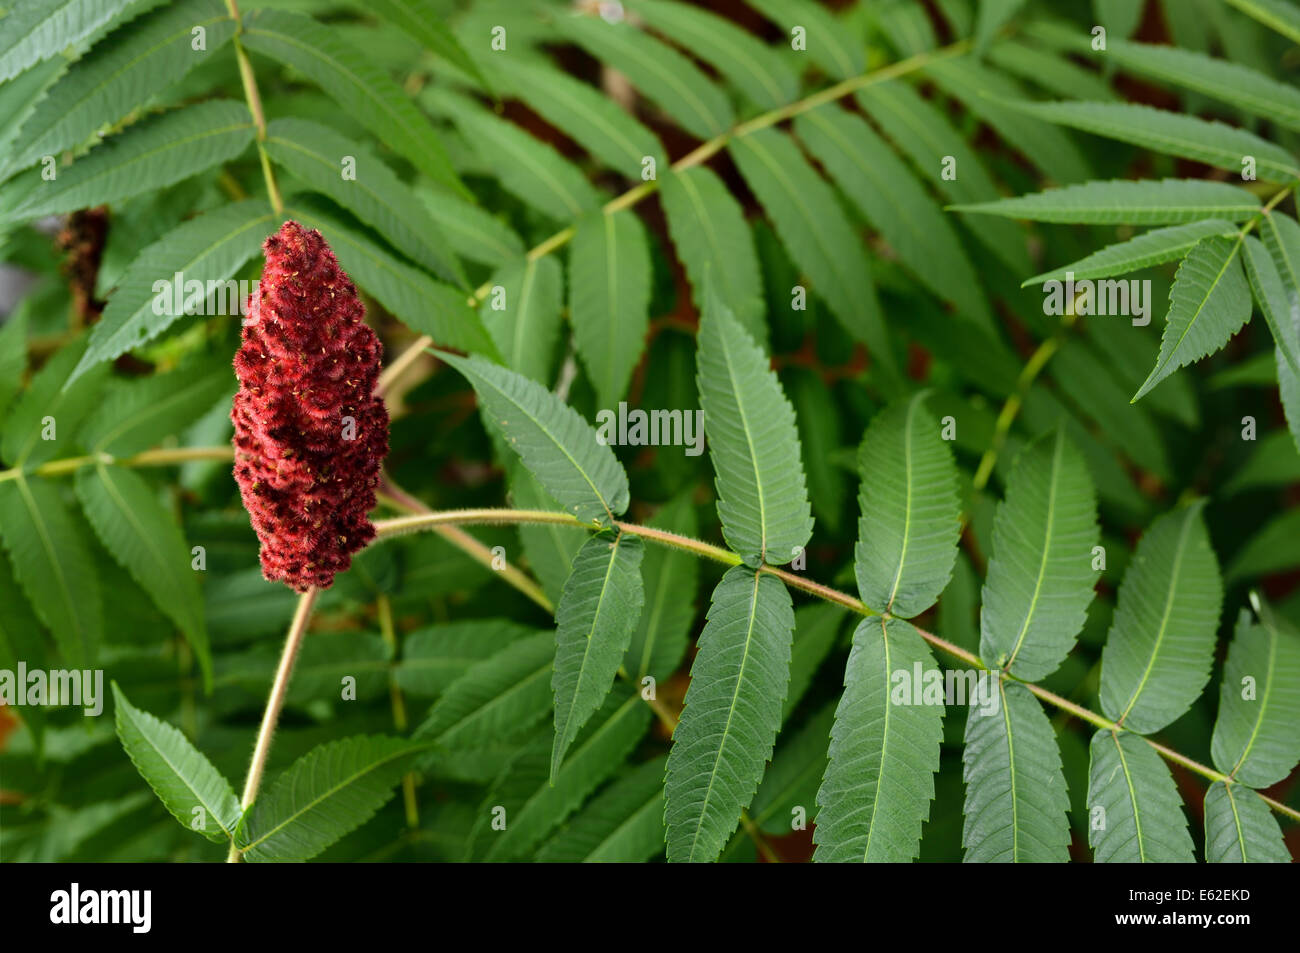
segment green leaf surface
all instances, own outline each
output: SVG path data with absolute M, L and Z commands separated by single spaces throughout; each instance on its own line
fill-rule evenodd
M 1070 835 L 1067 817 L 1068 799 L 1060 754 L 1050 722 L 1036 699 L 1019 683 L 998 680 L 998 710 L 987 714 L 979 707 L 971 707 L 967 721 L 963 757 L 966 792 L 962 840 L 966 862 L 1066 862 Z
M 640 179 L 643 171 L 643 160 L 648 157 L 655 159 L 656 169 L 666 163 L 666 153 L 654 134 L 595 87 L 574 78 L 559 70 L 520 60 L 502 59 L 497 61 L 497 84 L 506 86 L 510 94 L 521 99 L 552 125 L 562 130 L 607 167 L 628 179 Z
M 70 375 L 87 347 L 84 336 L 59 350 L 33 378 L 30 384 L 14 405 L 0 432 L 0 457 L 13 466 L 33 467 L 61 453 L 68 453 L 76 447 L 74 438 L 81 423 L 94 408 L 108 375 L 108 368 L 102 367 L 70 384 Z
M 116 731 L 123 747 L 134 765 L 168 810 L 181 824 L 214 842 L 225 842 L 232 836 L 240 819 L 241 809 L 231 785 L 177 728 L 131 705 L 115 681 L 113 687 Z
M 81 669 L 93 667 L 104 631 L 104 624 L 100 586 L 83 528 L 71 518 L 57 485 L 33 476 L 0 482 L 0 534 L 12 562 L 15 577 L 31 603 L 36 615 L 52 634 L 67 667 Z
M 828 764 L 827 749 L 835 714 L 835 703 L 828 703 L 811 715 L 797 731 L 788 728 L 778 744 L 749 809 L 750 819 L 764 832 L 779 836 L 804 829 L 816 810 L 816 796 Z
M 563 303 L 563 274 L 560 264 L 553 257 L 531 258 L 519 256 L 496 271 L 491 279 L 492 289 L 480 308 L 480 317 L 509 368 L 543 385 L 551 382 L 555 358 L 555 353 L 561 330 Z
M 476 262 L 492 266 L 501 266 L 524 254 L 524 246 L 518 235 L 499 217 L 456 196 L 427 188 L 420 188 L 418 193 L 423 205 L 450 246 L 457 254 Z
M 663 781 L 666 757 L 660 757 L 635 767 L 615 781 L 583 807 L 537 854 L 537 861 L 549 863 L 640 863 L 662 853 L 664 848 Z
M 498 117 L 460 97 L 436 93 L 425 98 L 440 110 L 450 115 L 461 132 L 473 145 L 474 149 L 499 178 L 502 186 L 526 204 L 559 221 L 568 222 L 601 206 L 601 196 L 578 168 L 562 156 L 550 145 L 539 140 L 512 123 Z
M 548 777 L 544 774 L 537 778 L 527 799 L 508 819 L 506 829 L 493 837 L 484 859 L 490 861 L 516 859 L 534 849 L 561 822 L 580 806 L 583 800 L 624 761 L 644 735 L 652 716 L 650 710 L 633 690 L 621 688 L 612 694 L 585 731 L 578 736 L 562 766 Z
M 1054 672 L 1068 654 L 1084 624 L 1088 606 L 1094 595 L 1093 549 L 1099 538 L 1095 492 L 1085 460 L 1072 444 L 1063 426 L 1037 439 L 1019 455 L 1008 481 L 1006 495 L 995 515 L 991 558 L 982 594 L 980 655 L 988 666 L 1006 670 L 1019 678 L 1034 681 Z
M 1207 789 L 1204 805 L 1205 829 L 1205 858 L 1208 863 L 1291 863 L 1292 859 L 1284 841 L 1281 830 L 1269 807 L 1254 793 L 1237 784 L 1227 784 L 1218 780 Z
M 408 187 L 368 148 L 310 120 L 283 118 L 268 123 L 265 146 L 269 156 L 315 190 L 335 201 L 371 226 L 412 259 L 447 280 L 465 286 L 467 282 L 462 267 L 443 240 L 435 223 Z M 351 160 L 345 171 L 344 160 Z
M 1226 183 L 1198 180 L 1165 179 L 1136 181 L 1123 180 L 1095 181 L 988 202 L 952 206 L 954 211 L 997 215 L 1015 219 L 1062 223 L 1101 224 L 1173 224 L 1215 217 L 1232 222 L 1245 220 L 1260 211 L 1259 199 L 1243 189 Z
M 856 93 L 856 102 L 942 196 L 955 203 L 981 202 L 998 198 L 999 189 L 980 155 L 953 126 L 944 112 L 902 79 L 869 85 Z M 993 218 L 979 221 L 970 234 L 1017 274 L 1023 274 L 1031 268 L 1024 228 L 1013 222 Z M 952 156 L 952 168 L 945 160 Z
M 402 659 L 394 671 L 398 684 L 406 693 L 423 696 L 438 695 L 474 665 L 495 654 L 522 637 L 538 634 L 535 630 L 504 619 L 479 619 L 475 618 L 426 626 L 407 634 L 402 641 Z
M 350 227 L 313 205 L 291 198 L 285 214 L 306 226 L 321 231 L 347 274 L 410 328 L 432 338 L 436 344 L 496 356 L 494 344 L 464 292 L 427 276 L 424 272 L 398 259 L 365 234 Z
M 763 352 L 753 342 L 713 290 L 700 322 L 697 381 L 718 491 L 718 511 L 727 545 L 749 563 L 787 564 L 806 544 L 812 532 L 812 518 L 805 487 L 793 410 Z
M 475 80 L 482 88 L 490 90 L 491 86 L 472 58 L 468 55 L 454 34 L 444 22 L 437 5 L 430 0 L 373 0 L 366 5 L 380 16 L 418 41 L 423 47 L 457 68 Z
M 98 395 L 98 403 L 78 432 L 78 440 L 89 452 L 124 457 L 157 446 L 170 436 L 177 435 L 218 403 L 233 396 L 237 383 L 228 360 L 193 362 L 175 371 L 129 381 L 115 380 Z
M 596 392 L 599 407 L 616 409 L 619 401 L 625 396 L 631 375 L 643 355 L 649 326 L 651 268 L 649 244 L 644 227 L 633 212 L 625 211 L 588 216 L 578 221 L 569 256 L 569 311 L 577 349 Z
M 376 137 L 405 158 L 428 177 L 469 199 L 470 195 L 454 171 L 443 146 L 429 121 L 420 113 L 404 90 L 360 51 L 346 44 L 332 29 L 302 14 L 280 10 L 259 10 L 245 15 L 241 38 L 248 48 L 283 62 L 319 85 L 348 114 L 367 127 Z
M 646 548 L 641 566 L 645 597 L 644 604 L 623 661 L 624 669 L 639 683 L 647 674 L 660 682 L 669 677 L 686 654 L 689 632 L 696 614 L 695 604 L 699 585 L 700 563 L 692 554 L 672 547 L 655 545 Z M 664 505 L 645 525 L 692 538 L 698 536 L 698 522 L 692 502 L 687 496 L 681 496 Z
M 1037 275 L 1022 282 L 1021 288 L 1052 281 L 1064 281 L 1071 272 L 1075 281 L 1120 275 L 1170 261 L 1181 260 L 1203 239 L 1212 236 L 1234 236 L 1238 230 L 1222 219 L 1205 219 L 1198 221 L 1156 229 L 1137 235 L 1130 239 L 1107 246 L 1068 265 Z
M 74 487 L 88 521 L 107 550 L 151 597 L 157 607 L 181 629 L 198 659 L 207 685 L 211 684 L 212 663 L 204 614 L 203 599 L 189 546 L 175 520 L 142 477 L 128 468 L 104 466 L 79 470 Z
M 308 860 L 369 819 L 391 796 L 395 786 L 417 753 L 428 746 L 400 738 L 377 736 L 356 736 L 328 742 L 310 751 L 282 773 L 249 808 L 235 835 L 235 842 L 245 860 L 253 862 Z
M 951 222 L 890 147 L 861 118 L 834 105 L 806 112 L 795 120 L 795 132 L 860 212 L 881 234 L 923 285 L 938 297 L 955 305 L 958 317 L 973 320 L 990 329 L 993 319 L 974 269 L 958 239 Z
M 665 821 L 669 862 L 710 862 L 717 858 L 754 795 L 777 735 L 788 678 L 793 615 L 789 593 L 775 577 L 743 567 L 732 567 L 714 590 L 708 615 L 667 766 Z
M 595 713 L 611 689 L 645 602 L 640 568 L 644 550 L 640 538 L 624 534 L 612 538 L 602 533 L 588 540 L 573 559 L 572 569 L 556 609 L 556 653 L 552 679 L 555 733 L 550 772 L 552 782 L 557 778 L 566 752 L 588 719 Z
M 1300 760 L 1300 737 L 1295 728 L 1300 722 L 1300 633 L 1267 605 L 1260 603 L 1260 624 L 1252 624 L 1246 612 L 1241 613 L 1224 668 L 1218 711 L 1210 748 L 1215 766 L 1230 777 L 1253 788 L 1266 788 L 1285 778 Z
M 700 139 L 707 139 L 724 132 L 733 124 L 733 114 L 726 96 L 704 73 L 682 54 L 626 23 L 610 23 L 601 18 L 582 14 L 557 17 L 556 25 L 562 35 L 581 46 L 599 61 L 614 63 L 643 94 L 669 112 L 680 126 Z
M 1223 591 L 1217 563 L 1201 514 L 1203 500 L 1157 517 L 1140 540 L 1119 589 L 1116 610 L 1102 656 L 1100 695 L 1102 710 L 1109 718 L 1138 733 L 1151 734 L 1181 716 L 1200 694 L 1209 676 Z
M 193 279 L 204 283 L 205 292 L 211 282 L 225 282 L 259 251 L 263 240 L 277 229 L 278 220 L 265 200 L 252 199 L 220 207 L 180 224 L 139 253 L 118 282 L 99 321 L 93 326 L 87 351 L 69 379 L 74 381 L 94 366 L 114 358 L 158 336 L 189 310 L 191 300 L 181 284 L 182 308 L 176 309 L 171 284 L 178 273 L 183 283 Z
M 188 177 L 237 158 L 254 139 L 254 127 L 246 106 L 230 100 L 209 100 L 144 119 L 112 137 L 58 173 L 54 180 L 41 180 L 17 206 L 3 216 L 9 220 L 25 221 L 102 204 L 113 204 L 145 192 L 162 189 Z M 41 176 L 44 169 L 33 167 L 26 175 Z
M 437 356 L 459 370 L 473 385 L 492 420 L 543 487 L 580 520 L 609 522 L 626 510 L 629 499 L 627 476 L 611 449 L 600 441 L 596 431 L 559 397 L 527 378 L 477 357 L 465 358 L 437 351 Z
M 1090 747 L 1090 764 L 1087 803 L 1089 814 L 1089 839 L 1096 863 L 1193 863 L 1193 846 L 1177 789 L 1169 770 L 1155 750 L 1142 738 L 1129 732 L 1113 732 L 1102 729 L 1094 734 Z
M 0 37 L 0 82 L 6 82 L 33 64 L 57 55 L 69 47 L 74 47 L 116 18 L 131 5 L 132 0 L 16 0 L 7 8 Z
M 798 78 L 782 56 L 762 42 L 754 35 L 719 15 L 689 4 L 662 0 L 636 0 L 631 7 L 651 28 L 711 65 L 749 100 L 762 109 L 776 109 L 797 99 L 799 90 Z
M 1156 366 L 1132 400 L 1138 400 L 1177 369 L 1217 351 L 1249 320 L 1251 312 L 1251 295 L 1239 257 L 1241 239 L 1209 237 L 1197 244 L 1179 267 L 1170 295 L 1170 306 Z
M 24 312 L 19 311 L 12 314 L 0 329 L 0 415 L 8 410 L 13 400 L 18 394 L 22 381 L 23 372 L 27 364 L 27 318 Z
M 660 193 L 670 235 L 691 283 L 696 310 L 702 312 L 706 302 L 706 283 L 711 280 L 723 300 L 754 339 L 762 343 L 766 338 L 765 304 L 762 299 L 758 260 L 752 236 L 742 208 L 716 173 L 703 165 L 683 170 L 666 172 L 660 181 Z
M 957 471 L 950 449 L 940 435 L 940 427 L 924 406 L 924 392 L 894 402 L 872 420 L 858 452 L 858 467 L 861 478 L 859 536 L 855 549 L 855 571 L 862 601 L 876 611 L 910 619 L 929 608 L 947 585 L 956 555 L 961 526 L 961 508 L 957 493 Z
M 1125 70 L 1183 87 L 1230 104 L 1294 130 L 1300 130 L 1300 91 L 1291 85 L 1280 82 L 1253 68 L 1177 46 L 1139 43 L 1109 38 L 1107 57 Z
M 748 5 L 758 10 L 778 27 L 783 35 L 782 43 L 790 44 L 796 39 L 802 39 L 803 49 L 796 52 L 800 57 L 805 54 L 819 69 L 838 80 L 848 79 L 865 72 L 865 50 L 863 44 L 856 42 L 852 31 L 830 10 L 813 0 L 747 0 Z
M 1023 86 L 996 70 L 984 66 L 968 56 L 935 60 L 927 66 L 925 72 L 945 92 L 960 102 L 971 113 L 992 127 L 1006 143 L 1023 154 L 1049 178 L 1059 183 L 1079 183 L 1091 178 L 1089 161 L 1070 136 L 1061 129 L 1017 113 L 1003 105 L 1003 101 L 1025 99 Z
M 824 862 L 909 862 L 919 853 L 922 825 L 929 815 L 942 739 L 943 706 L 899 695 L 897 672 L 911 678 L 914 667 L 937 671 L 930 651 L 912 625 L 904 620 L 872 618 L 859 622 L 845 672 L 844 691 L 837 708 L 829 751 L 829 762 L 817 799 L 819 809 L 814 837 L 817 847 L 813 860 Z
M 57 156 L 62 150 L 80 145 L 106 124 L 114 123 L 150 101 L 161 89 L 179 80 L 218 51 L 234 36 L 236 24 L 220 0 L 180 0 L 121 26 L 70 67 L 22 126 L 22 144 L 3 165 L 6 170 L 21 168 L 45 155 Z M 195 29 L 203 30 L 204 49 L 193 49 Z
M 1284 359 L 1292 374 L 1300 373 L 1300 324 L 1292 310 L 1291 299 L 1271 256 L 1262 242 L 1253 236 L 1247 236 L 1244 245 L 1243 263 L 1254 297 L 1274 339 L 1279 356 Z
M 488 658 L 475 664 L 448 686 L 416 733 L 417 737 L 431 737 L 448 750 L 465 750 L 496 741 L 517 737 L 543 718 L 551 706 L 550 678 L 555 652 L 555 636 L 547 631 L 534 635 L 518 639 Z
M 746 182 L 758 198 L 794 262 L 810 277 L 814 290 L 828 302 L 833 313 L 850 334 L 868 346 L 874 366 L 888 383 L 897 380 L 897 365 L 869 271 L 863 266 L 867 253 L 829 185 L 821 180 L 785 134 L 767 128 L 733 141 L 728 149 Z
M 1134 103 L 1004 101 L 1002 105 L 1029 116 L 1135 145 L 1141 148 L 1200 162 L 1241 174 L 1245 157 L 1253 158 L 1260 175 L 1268 181 L 1283 183 L 1300 176 L 1300 166 L 1288 151 L 1247 131 L 1219 122 Z

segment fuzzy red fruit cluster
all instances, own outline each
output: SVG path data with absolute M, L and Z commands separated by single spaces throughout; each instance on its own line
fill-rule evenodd
M 282 581 L 301 592 L 313 586 L 325 589 L 350 564 L 351 556 L 375 536 L 367 513 L 374 507 L 381 463 L 388 450 L 388 413 L 374 391 L 380 368 L 381 343 L 364 321 L 364 308 L 354 287 L 320 233 L 290 221 L 264 242 L 265 266 L 258 289 L 253 292 L 234 365 L 240 386 L 233 405 L 235 456 L 234 475 L 259 540 L 262 569 L 267 580 Z

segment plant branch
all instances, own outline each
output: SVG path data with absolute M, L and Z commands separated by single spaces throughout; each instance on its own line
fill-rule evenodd
M 252 805 L 258 792 L 270 751 L 273 736 L 286 696 L 291 675 L 305 636 L 318 590 L 314 586 L 301 595 L 288 631 L 280 660 L 264 713 L 247 776 L 241 804 L 242 810 L 246 813 Z M 232 841 L 226 862 L 239 863 L 242 853 Z
M 678 172 L 699 165 L 721 151 L 731 142 L 759 130 L 767 128 L 867 87 L 917 71 L 935 62 L 962 54 L 970 47 L 970 40 L 964 40 L 932 51 L 925 52 L 874 71 L 850 78 L 789 105 L 761 114 L 701 144 L 671 165 L 671 171 Z M 425 349 L 435 343 L 431 337 L 423 334 L 381 372 L 376 392 L 381 396 L 418 360 Z M 632 207 L 659 189 L 658 179 L 639 184 L 606 203 L 602 212 L 609 214 Z M 527 252 L 526 257 L 531 261 L 548 255 L 567 244 L 575 235 L 576 227 L 571 225 L 551 236 Z M 487 282 L 474 291 L 468 303 L 476 307 L 490 294 L 491 282 Z
M 593 531 L 604 528 L 598 524 L 582 522 L 567 512 L 481 508 L 437 512 L 426 511 L 416 515 L 375 522 L 377 539 L 460 523 L 495 524 L 520 523 L 542 523 L 566 525 Z M 622 531 L 731 566 L 742 564 L 739 556 L 726 550 L 692 538 L 619 520 L 616 525 Z M 789 585 L 849 609 L 863 616 L 877 616 L 876 612 L 851 595 L 775 567 L 764 565 L 758 570 L 777 576 Z M 1045 688 L 1004 675 L 1020 684 L 1043 701 L 1092 725 L 1111 731 L 1126 731 L 1122 726 Z M 1183 755 L 1144 736 L 1139 735 L 1163 757 L 1211 780 L 1238 783 L 1233 778 Z M 988 670 L 977 655 L 917 626 L 916 631 L 930 644 L 973 668 Z M 1255 791 L 1275 811 L 1300 822 L 1300 811 Z

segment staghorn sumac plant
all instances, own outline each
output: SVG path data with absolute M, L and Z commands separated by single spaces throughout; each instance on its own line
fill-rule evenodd
M 628 0 L 620 4 L 401 1 L 238 4 L 230 0 L 59 5 L 19 0 L 0 24 L 0 244 L 24 294 L 0 281 L 0 854 L 7 860 L 826 861 L 1290 861 L 1300 827 L 1300 612 L 1295 487 L 1300 478 L 1300 226 L 1296 222 L 1299 8 L 1285 0 L 1150 0 L 1146 4 Z

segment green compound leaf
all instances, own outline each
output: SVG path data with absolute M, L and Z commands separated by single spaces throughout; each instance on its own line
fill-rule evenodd
M 439 276 L 465 287 L 467 283 L 462 267 L 447 246 L 433 220 L 411 190 L 370 150 L 313 121 L 286 118 L 274 120 L 267 127 L 265 147 L 269 156 L 315 190 L 340 204 L 386 237 L 395 247 Z

